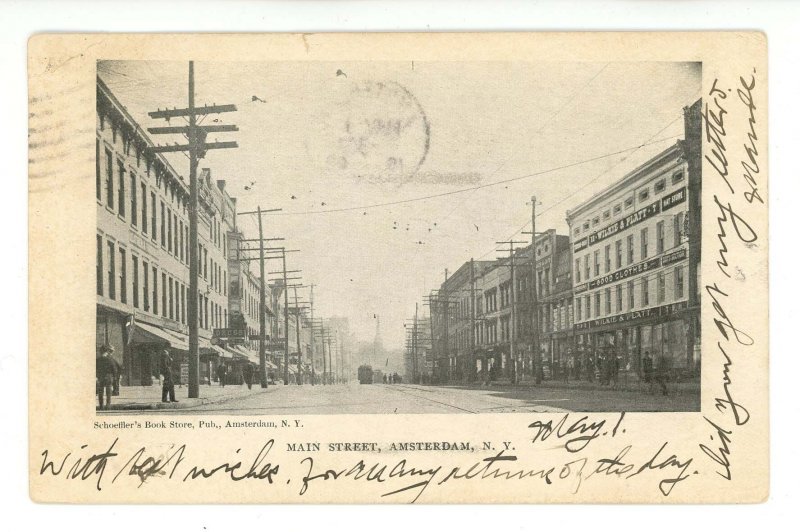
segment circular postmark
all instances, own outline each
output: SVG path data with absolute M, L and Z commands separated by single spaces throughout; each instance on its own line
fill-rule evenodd
M 330 151 L 325 155 L 324 164 L 327 171 L 352 178 L 373 182 L 402 183 L 409 181 L 417 172 L 425 161 L 430 147 L 430 123 L 418 100 L 407 88 L 396 82 L 365 81 L 349 84 L 337 102 L 331 102 L 337 107 L 328 118 L 324 133 Z

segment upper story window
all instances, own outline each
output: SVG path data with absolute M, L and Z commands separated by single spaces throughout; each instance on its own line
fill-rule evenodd
M 620 204 L 618 204 L 613 207 L 613 213 L 615 216 L 621 213 L 622 209 L 622 205 Z
M 592 219 L 592 225 L 593 227 L 599 224 L 600 220 L 599 216 Z
M 603 213 L 603 220 L 611 219 L 610 218 L 611 216 L 611 212 L 612 211 L 608 210 Z
M 649 197 L 649 189 L 644 189 L 639 192 L 639 201 L 646 201 Z
M 676 184 L 682 181 L 684 177 L 684 173 L 681 171 L 674 173 L 671 180 L 672 184 Z
M 633 205 L 633 197 L 630 197 L 625 199 L 624 204 L 625 209 L 631 208 Z
M 662 180 L 657 181 L 654 186 L 654 193 L 658 194 L 664 191 L 666 187 L 666 180 L 664 179 L 660 179 Z

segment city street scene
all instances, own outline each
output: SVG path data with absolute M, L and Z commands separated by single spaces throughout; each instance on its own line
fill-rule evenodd
M 96 408 L 98 414 L 384 414 L 558 412 L 683 412 L 700 410 L 701 63 L 526 62 L 209 62 L 101 61 L 97 63 L 96 140 Z

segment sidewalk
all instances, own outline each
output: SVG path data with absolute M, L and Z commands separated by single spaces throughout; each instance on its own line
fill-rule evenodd
M 119 396 L 112 396 L 110 408 L 101 411 L 96 405 L 97 412 L 105 412 L 135 410 L 152 410 L 183 409 L 201 405 L 221 402 L 253 394 L 263 393 L 268 390 L 262 388 L 256 382 L 250 390 L 246 385 L 229 385 L 222 387 L 216 384 L 212 385 L 201 385 L 199 389 L 199 398 L 188 398 L 188 385 L 175 386 L 175 395 L 178 402 L 172 403 L 161 402 L 161 386 L 157 384 L 149 386 L 121 386 Z
M 592 382 L 582 380 L 578 381 L 574 380 L 567 382 L 559 380 L 545 380 L 538 384 L 531 380 L 513 384 L 508 379 L 492 381 L 488 388 L 483 382 L 465 383 L 448 383 L 441 386 L 456 387 L 481 388 L 487 389 L 500 388 L 527 389 L 532 388 L 563 389 L 586 391 L 598 391 L 609 390 L 639 393 L 649 393 L 650 385 L 640 381 L 634 377 L 626 382 L 623 378 L 615 385 L 602 385 L 596 380 Z M 700 394 L 700 382 L 698 378 L 682 382 L 668 382 L 667 387 L 669 394 L 681 395 L 686 394 Z M 659 384 L 654 384 L 652 388 L 654 394 L 661 394 Z

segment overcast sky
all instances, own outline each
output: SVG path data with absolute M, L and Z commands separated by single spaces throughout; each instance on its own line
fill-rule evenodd
M 371 340 L 375 330 L 374 314 L 380 315 L 382 337 L 386 347 L 403 347 L 403 320 L 413 316 L 415 301 L 423 314 L 422 297 L 471 257 L 485 260 L 497 257 L 495 240 L 531 238 L 517 232 L 530 229 L 530 195 L 538 197 L 537 230 L 555 228 L 566 235 L 565 212 L 682 137 L 682 108 L 700 97 L 701 69 L 697 63 L 571 63 L 341 62 L 219 63 L 195 63 L 196 104 L 237 104 L 238 112 L 208 117 L 239 126 L 239 133 L 211 134 L 208 140 L 237 140 L 239 149 L 210 151 L 199 167 L 212 169 L 212 178 L 225 180 L 240 209 L 283 208 L 282 213 L 265 218 L 267 236 L 285 237 L 290 248 L 303 250 L 290 256 L 289 269 L 302 269 L 303 281 L 315 283 L 315 316 L 345 315 L 359 339 Z M 157 108 L 187 106 L 187 63 L 111 61 L 98 64 L 98 73 L 143 128 L 165 124 L 146 115 Z M 168 157 L 176 169 L 188 177 L 188 160 L 181 154 Z M 254 218 L 240 225 L 249 237 L 258 236 Z M 156 143 L 181 140 L 158 135 Z

